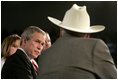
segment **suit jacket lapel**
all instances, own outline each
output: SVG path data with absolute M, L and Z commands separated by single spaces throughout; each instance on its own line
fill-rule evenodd
M 36 78 L 36 74 L 37 74 L 35 71 L 33 66 L 31 62 L 27 56 L 22 50 L 18 49 L 17 51 L 20 51 L 17 53 L 21 53 L 19 55 L 25 56 L 28 62 L 31 66 L 31 72 L 33 76 L 34 80 Z

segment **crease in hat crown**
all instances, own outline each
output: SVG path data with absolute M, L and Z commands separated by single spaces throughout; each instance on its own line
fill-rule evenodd
M 62 21 L 59 20 L 51 17 L 48 17 L 48 18 L 52 23 L 56 24 L 56 25 L 68 30 L 76 32 L 85 33 L 92 33 L 99 32 L 105 29 L 106 28 L 102 25 L 98 25 L 90 26 L 90 17 L 88 13 L 87 14 L 86 6 L 78 6 L 77 4 L 73 4 L 73 6 L 68 10 L 66 12 Z
M 78 6 L 77 4 L 73 4 L 72 8 L 75 9 L 87 8 L 85 7 L 87 6 Z

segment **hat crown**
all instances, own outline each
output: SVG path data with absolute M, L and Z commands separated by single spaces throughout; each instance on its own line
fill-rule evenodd
M 86 6 L 79 6 L 75 4 L 71 7 L 73 8 L 71 8 L 66 12 L 62 22 L 62 25 L 75 28 L 78 29 L 86 29 L 90 28 L 90 18 L 86 10 Z

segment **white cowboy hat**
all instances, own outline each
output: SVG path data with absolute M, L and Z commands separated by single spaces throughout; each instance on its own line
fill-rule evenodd
M 94 33 L 99 32 L 104 30 L 106 28 L 102 25 L 98 25 L 90 26 L 90 19 L 89 15 L 86 10 L 86 6 L 79 6 L 75 4 L 74 4 L 71 9 L 70 9 L 66 12 L 64 17 L 63 20 L 64 21 L 61 21 L 57 19 L 50 17 L 47 18 L 53 23 L 60 27 L 71 31 L 83 33 Z

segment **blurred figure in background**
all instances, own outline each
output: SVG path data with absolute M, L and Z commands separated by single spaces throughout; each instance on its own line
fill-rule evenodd
M 46 32 L 46 38 L 44 50 L 47 49 L 51 47 L 51 39 L 48 32 Z
M 1 57 L 2 55 L 1 64 L 1 70 L 7 58 L 10 58 L 8 57 L 15 53 L 18 47 L 20 46 L 21 38 L 19 35 L 15 34 L 14 34 L 12 35 L 11 35 L 5 38 L 2 43 L 1 48 Z

